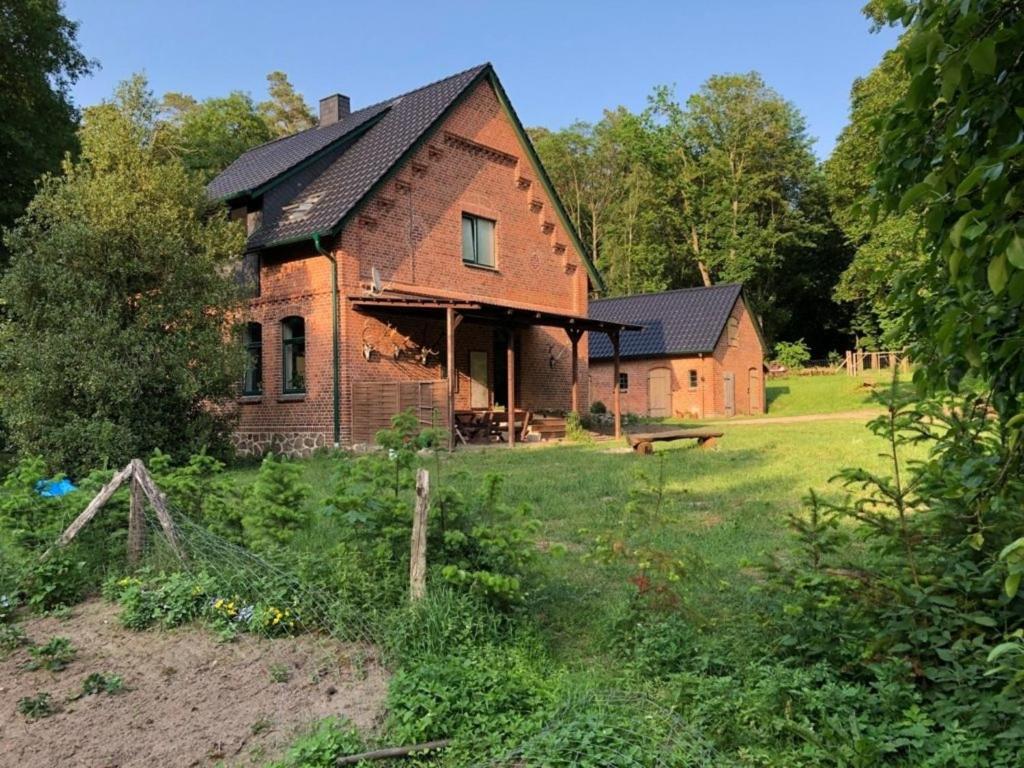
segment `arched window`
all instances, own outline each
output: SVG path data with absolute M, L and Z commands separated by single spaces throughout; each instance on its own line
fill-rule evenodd
M 260 323 L 250 322 L 245 325 L 243 332 L 243 341 L 247 356 L 245 373 L 243 383 L 243 394 L 248 396 L 261 395 L 263 390 L 262 359 L 262 327 Z
M 281 321 L 282 353 L 282 391 L 286 394 L 300 394 L 306 392 L 305 347 L 305 326 L 304 319 L 300 317 L 287 317 Z

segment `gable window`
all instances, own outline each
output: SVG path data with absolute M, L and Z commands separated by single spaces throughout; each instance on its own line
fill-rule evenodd
M 262 327 L 260 323 L 254 322 L 248 322 L 243 331 L 243 342 L 246 353 L 246 367 L 244 376 L 242 393 L 246 396 L 261 395 L 263 389 L 262 366 Z
M 696 390 L 699 384 L 699 380 L 698 371 L 695 369 L 690 369 L 688 372 L 688 384 L 690 390 Z
M 300 394 L 306 392 L 305 347 L 305 326 L 304 319 L 300 317 L 287 317 L 281 321 L 282 353 L 282 391 L 286 394 Z
M 739 321 L 734 317 L 730 317 L 727 323 L 727 337 L 729 346 L 733 347 L 738 346 L 738 331 Z
M 495 221 L 463 213 L 462 220 L 462 259 L 465 264 L 493 268 L 495 264 L 494 251 L 494 237 Z
M 623 373 L 619 372 L 619 388 L 621 392 L 628 392 L 629 386 L 629 378 L 628 373 Z

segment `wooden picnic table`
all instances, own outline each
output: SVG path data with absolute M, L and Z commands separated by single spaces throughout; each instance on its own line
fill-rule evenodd
M 685 439 L 695 439 L 700 447 L 712 447 L 718 438 L 723 436 L 724 432 L 705 429 L 679 429 L 653 432 L 628 434 L 627 439 L 631 447 L 640 454 L 653 454 L 653 443 L 660 441 L 671 441 Z

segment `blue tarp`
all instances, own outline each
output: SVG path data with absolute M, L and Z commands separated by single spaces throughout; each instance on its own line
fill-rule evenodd
M 68 479 L 64 478 L 59 480 L 42 480 L 38 481 L 35 487 L 40 496 L 47 498 L 51 498 L 62 497 L 78 489 Z

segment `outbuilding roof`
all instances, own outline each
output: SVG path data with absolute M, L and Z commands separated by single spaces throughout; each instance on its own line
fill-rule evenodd
M 697 354 L 712 352 L 742 291 L 741 284 L 720 284 L 712 286 L 689 288 L 656 293 L 592 300 L 589 305 L 589 315 L 592 319 L 628 323 L 643 326 L 643 330 L 621 335 L 620 356 L 626 358 Z M 589 340 L 589 358 L 594 359 L 610 359 L 613 355 L 611 342 L 603 335 L 592 334 Z

